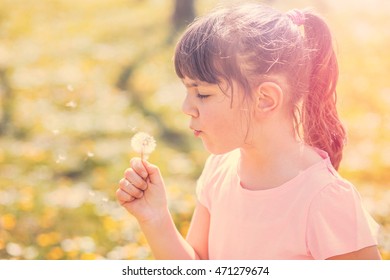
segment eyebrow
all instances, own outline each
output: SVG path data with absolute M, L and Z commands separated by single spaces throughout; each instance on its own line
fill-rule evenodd
M 184 84 L 187 88 L 198 87 L 198 84 L 194 82 L 190 82 L 190 83 L 183 82 Z

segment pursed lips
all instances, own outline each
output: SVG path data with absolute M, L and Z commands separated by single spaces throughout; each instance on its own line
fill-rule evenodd
M 195 136 L 198 137 L 201 133 L 201 131 L 195 130 L 193 131 Z
M 196 137 L 198 137 L 202 131 L 200 130 L 195 129 L 192 127 L 189 128 L 193 131 L 193 132 Z

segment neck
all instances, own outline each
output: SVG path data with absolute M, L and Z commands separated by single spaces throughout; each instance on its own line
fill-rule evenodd
M 275 188 L 279 186 L 298 175 L 302 171 L 321 159 L 311 148 L 296 140 L 294 137 L 285 135 L 274 135 L 273 141 L 265 141 L 268 143 L 254 143 L 247 147 L 241 148 L 241 154 L 240 169 L 239 173 L 242 187 L 255 190 Z

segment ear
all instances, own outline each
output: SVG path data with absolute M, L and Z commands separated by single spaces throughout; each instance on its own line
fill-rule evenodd
M 281 88 L 276 83 L 272 82 L 264 82 L 259 85 L 255 93 L 256 109 L 258 112 L 262 112 L 265 113 L 273 111 L 280 106 L 283 102 L 283 92 Z

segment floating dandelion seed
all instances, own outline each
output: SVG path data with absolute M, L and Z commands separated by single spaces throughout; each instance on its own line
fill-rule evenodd
M 73 100 L 71 102 L 70 100 L 67 104 L 66 102 L 66 107 L 72 108 L 76 108 L 77 107 L 77 103 Z
M 71 92 L 75 91 L 74 90 L 74 87 L 72 85 L 68 84 L 67 86 L 67 90 Z
M 94 153 L 89 151 L 88 151 L 85 158 L 84 157 L 84 161 L 86 161 L 90 158 L 94 157 Z
M 131 145 L 135 152 L 140 153 L 142 159 L 147 158 L 154 150 L 156 146 L 156 142 L 154 138 L 148 134 L 144 132 L 138 132 L 132 137 L 131 141 Z
M 59 154 L 57 157 L 56 162 L 57 164 L 62 162 L 66 160 L 66 155 L 62 154 Z

